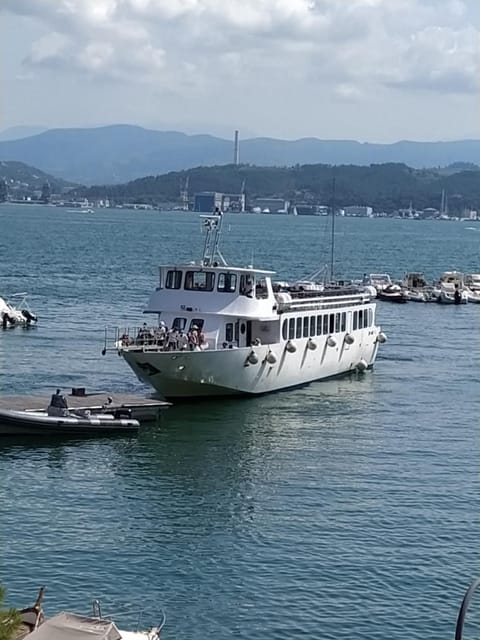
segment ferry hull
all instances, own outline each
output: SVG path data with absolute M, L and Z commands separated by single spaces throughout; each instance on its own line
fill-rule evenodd
M 356 332 L 354 344 L 348 344 L 343 335 L 338 335 L 334 346 L 329 345 L 327 336 L 295 340 L 295 352 L 288 350 L 287 343 L 221 350 L 167 352 L 147 349 L 143 350 L 128 348 L 121 350 L 121 354 L 140 380 L 150 385 L 165 398 L 187 398 L 246 394 L 257 395 L 297 386 L 372 366 L 376 358 L 379 330 L 376 326 Z

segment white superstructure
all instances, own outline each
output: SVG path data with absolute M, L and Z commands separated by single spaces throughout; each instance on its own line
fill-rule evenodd
M 337 375 L 353 370 L 364 370 L 374 364 L 379 343 L 386 341 L 375 321 L 375 305 L 369 292 L 359 288 L 338 288 L 306 285 L 314 283 L 275 283 L 272 279 L 274 272 L 248 267 L 228 266 L 218 248 L 222 219 L 220 215 L 203 216 L 206 236 L 202 261 L 185 264 L 160 266 L 159 284 L 152 294 L 145 312 L 158 319 L 150 329 L 146 324 L 141 329 L 117 331 L 116 348 L 141 380 L 151 385 L 163 396 L 169 398 L 237 394 L 259 394 L 286 388 Z

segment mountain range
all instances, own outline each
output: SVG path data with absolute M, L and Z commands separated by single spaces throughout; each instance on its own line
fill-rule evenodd
M 198 167 L 228 164 L 233 161 L 233 141 L 205 134 L 191 135 L 173 131 L 157 131 L 131 125 L 113 125 L 94 128 L 51 129 L 37 134 L 12 140 L 0 140 L 0 161 L 21 161 L 67 181 L 88 185 L 97 184 L 119 184 L 141 177 Z M 362 143 L 352 140 L 323 140 L 315 138 L 304 138 L 292 141 L 270 138 L 251 138 L 240 141 L 240 159 L 242 163 L 263 166 L 294 166 L 298 164 L 367 165 L 393 162 L 406 164 L 414 168 L 441 167 L 457 162 L 480 163 L 480 140 L 465 140 L 438 142 L 402 141 L 390 144 Z

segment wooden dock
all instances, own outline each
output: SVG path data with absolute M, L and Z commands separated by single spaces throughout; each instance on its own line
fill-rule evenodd
M 69 409 L 89 409 L 93 411 L 100 410 L 107 402 L 108 397 L 112 397 L 112 402 L 108 407 L 112 409 L 124 408 L 132 410 L 132 418 L 142 421 L 154 420 L 158 415 L 159 411 L 170 406 L 171 403 L 151 398 L 138 396 L 131 394 L 104 392 L 95 392 L 82 395 L 65 394 Z M 0 396 L 0 409 L 11 410 L 37 410 L 46 409 L 50 400 L 50 396 L 18 395 L 14 396 Z

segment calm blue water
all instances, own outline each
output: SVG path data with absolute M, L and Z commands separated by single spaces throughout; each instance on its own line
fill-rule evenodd
M 9 604 L 29 605 L 41 584 L 47 584 L 45 607 L 48 615 L 64 608 L 88 612 L 92 598 L 99 597 L 108 611 L 140 603 L 153 615 L 163 606 L 168 615 L 165 639 L 227 638 L 264 639 L 306 638 L 406 640 L 452 638 L 460 600 L 471 579 L 480 573 L 479 306 L 393 305 L 378 303 L 378 320 L 389 337 L 373 372 L 259 398 L 178 405 L 165 412 L 160 424 L 145 428 L 137 438 L 79 441 L 0 441 L 0 579 L 7 588 Z M 104 325 L 135 324 L 157 277 L 157 264 L 199 256 L 203 240 L 196 214 L 108 211 L 85 216 L 51 208 L 0 206 L 0 295 L 29 290 L 31 308 L 41 316 L 38 327 L 29 331 L 18 329 L 0 333 L 0 393 L 50 393 L 56 386 L 146 392 L 117 355 L 101 356 Z M 365 272 L 386 271 L 396 276 L 419 269 L 432 278 L 448 268 L 480 272 L 480 224 L 425 221 L 338 219 L 336 237 L 337 274 L 360 276 Z M 281 278 L 304 276 L 328 260 L 328 231 L 324 219 L 240 215 L 226 217 L 223 253 L 229 260 L 277 269 Z

